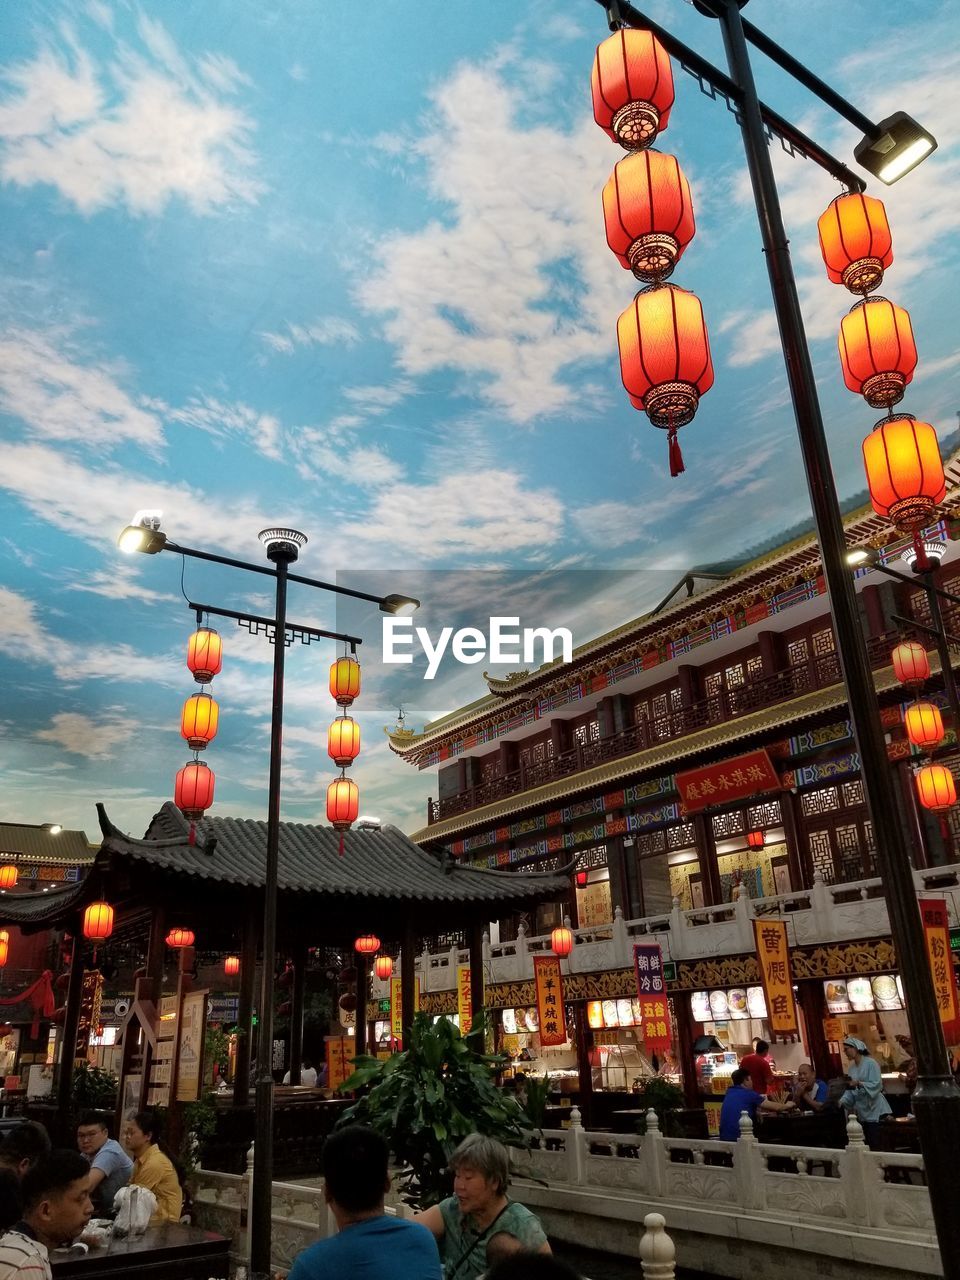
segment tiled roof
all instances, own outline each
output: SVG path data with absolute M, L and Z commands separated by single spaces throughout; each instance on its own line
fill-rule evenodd
M 281 822 L 278 885 L 281 891 L 342 896 L 353 899 L 408 900 L 419 902 L 495 902 L 499 905 L 553 897 L 568 889 L 566 877 L 483 870 L 442 863 L 393 826 L 375 830 L 350 830 L 344 833 L 344 856 L 339 855 L 340 834 L 330 827 Z M 240 886 L 260 886 L 264 883 L 266 822 L 215 816 L 197 822 L 195 843 L 189 843 L 190 824 L 170 801 L 153 818 L 144 840 L 127 837 L 111 825 L 102 806 L 98 805 L 104 836 L 101 855 L 149 864 L 158 869 Z
M 46 825 L 40 826 L 12 823 L 0 823 L 0 854 L 10 854 L 26 859 L 50 864 L 71 865 L 92 863 L 97 849 L 90 844 L 84 832 L 75 830 L 62 830 L 54 835 Z
M 82 881 L 66 887 L 52 889 L 48 892 L 22 893 L 7 893 L 0 895 L 0 925 L 14 925 L 30 930 L 53 921 L 62 913 L 82 901 L 86 886 Z

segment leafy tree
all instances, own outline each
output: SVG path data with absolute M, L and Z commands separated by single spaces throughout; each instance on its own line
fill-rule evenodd
M 443 1018 L 433 1025 L 429 1016 L 421 1013 L 415 1016 L 407 1049 L 385 1060 L 358 1055 L 354 1072 L 341 1087 L 343 1091 L 368 1090 L 341 1118 L 340 1124 L 364 1123 L 383 1135 L 402 1169 L 399 1179 L 405 1201 L 422 1208 L 436 1203 L 451 1193 L 452 1179 L 448 1169 L 450 1157 L 463 1138 L 477 1131 L 512 1146 L 528 1147 L 532 1140 L 530 1122 L 514 1098 L 496 1087 L 493 1073 L 507 1061 L 503 1056 L 482 1053 L 485 1029 L 482 1017 L 475 1018 L 470 1034 L 464 1038 L 452 1021 Z

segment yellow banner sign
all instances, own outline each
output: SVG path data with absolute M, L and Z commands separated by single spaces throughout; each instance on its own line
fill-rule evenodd
M 471 978 L 471 969 L 469 965 L 459 965 L 457 969 L 457 1001 L 459 1021 L 459 1027 L 461 1035 L 467 1035 L 471 1029 L 473 1016 Z
M 390 1011 L 391 1037 L 394 1049 L 398 1050 L 402 1048 L 402 1032 L 403 1028 L 402 1005 L 402 980 L 400 976 L 395 976 L 390 979 L 390 997 L 391 1007 Z M 420 980 L 416 977 L 414 989 L 414 1011 L 418 1012 L 420 1008 Z
M 538 956 L 533 959 L 539 1019 L 539 1035 L 541 1047 L 546 1047 L 564 1044 L 567 1040 L 560 961 L 556 956 Z
M 774 1034 L 796 1034 L 799 1029 L 791 975 L 786 921 L 754 920 L 754 927 L 757 955 L 762 978 L 771 1030 Z
M 348 1047 L 349 1037 L 341 1036 L 326 1037 L 327 1087 L 334 1091 L 350 1076 L 352 1064 Z

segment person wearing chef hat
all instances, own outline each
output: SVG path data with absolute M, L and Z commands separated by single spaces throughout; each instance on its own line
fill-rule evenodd
M 879 1064 L 870 1055 L 866 1043 L 854 1036 L 848 1036 L 842 1041 L 844 1054 L 848 1063 L 845 1079 L 847 1088 L 838 1101 L 845 1110 L 854 1112 L 863 1129 L 865 1141 L 872 1150 L 877 1148 L 879 1136 L 879 1125 L 882 1119 L 891 1113 L 891 1109 L 882 1091 L 882 1078 Z

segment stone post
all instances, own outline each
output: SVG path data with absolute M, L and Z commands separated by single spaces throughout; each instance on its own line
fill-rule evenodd
M 688 956 L 685 934 L 687 927 L 687 923 L 681 907 L 679 898 L 673 897 L 670 915 L 670 941 L 669 946 L 671 957 L 675 959 L 682 959 Z
M 734 1153 L 734 1168 L 738 1194 L 738 1202 L 741 1209 L 763 1209 L 765 1200 L 764 1187 L 765 1167 L 749 1114 L 743 1110 L 739 1122 L 739 1136 Z
M 866 1146 L 862 1129 L 855 1115 L 850 1115 L 847 1124 L 847 1147 L 839 1156 L 840 1189 L 849 1222 L 865 1225 L 871 1222 L 871 1200 L 876 1200 L 876 1171 L 871 1154 Z
M 832 931 L 834 927 L 833 914 L 833 900 L 820 872 L 815 871 L 810 896 L 815 932 L 814 936 L 818 941 L 834 936 Z
M 746 952 L 751 952 L 755 946 L 753 927 L 754 912 L 752 906 L 752 901 L 748 894 L 740 888 L 735 891 L 734 910 L 740 949 Z
M 624 918 L 622 908 L 618 905 L 614 910 L 613 931 L 613 943 L 614 957 L 613 966 L 618 968 L 631 966 L 633 959 L 631 941 Z
M 649 1196 L 658 1197 L 662 1195 L 663 1181 L 663 1166 L 667 1158 L 656 1112 L 651 1108 L 647 1110 L 645 1133 L 639 1154 L 645 1169 L 646 1192 Z
M 583 1129 L 581 1123 L 581 1114 L 578 1108 L 573 1106 L 570 1113 L 570 1125 L 568 1129 L 565 1143 L 567 1159 L 567 1178 L 570 1183 L 576 1185 L 581 1185 L 585 1182 L 586 1146 Z
M 528 958 L 527 943 L 527 933 L 525 925 L 521 923 L 518 928 L 515 944 L 515 964 L 514 979 L 520 981 L 532 978 L 533 974 L 532 961 Z
M 676 1273 L 676 1250 L 672 1240 L 665 1232 L 665 1218 L 659 1213 L 646 1214 L 644 1221 L 644 1234 L 640 1240 L 639 1253 L 644 1280 L 674 1280 Z

